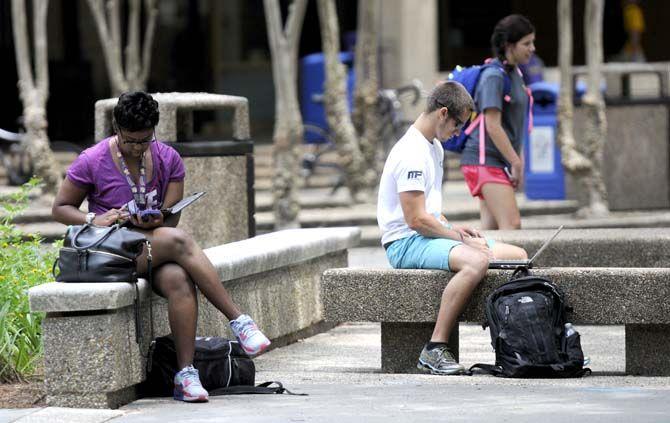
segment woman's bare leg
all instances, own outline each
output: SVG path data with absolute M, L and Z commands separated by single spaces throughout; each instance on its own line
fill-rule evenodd
M 521 229 L 521 219 L 513 188 L 509 185 L 496 183 L 485 183 L 481 191 L 487 207 L 491 213 L 497 224 L 497 229 L 503 230 L 508 229 Z
M 487 203 L 482 197 L 480 200 L 480 214 L 481 230 L 497 230 L 498 226 L 496 221 L 493 215 L 489 209 Z
M 189 234 L 178 228 L 166 227 L 160 227 L 150 231 L 137 231 L 144 233 L 150 241 L 152 246 L 152 265 L 156 267 L 164 263 L 171 262 L 179 264 L 186 272 L 194 283 L 211 303 L 226 316 L 229 320 L 233 320 L 240 316 L 241 312 L 222 284 L 214 267 L 202 250 Z M 138 260 L 138 274 L 145 274 L 147 267 L 146 255 L 147 256 L 146 248 Z
M 196 333 L 198 305 L 195 287 L 189 276 L 182 267 L 174 263 L 166 263 L 157 268 L 153 278 L 153 285 L 157 293 L 168 300 L 168 316 L 170 328 L 175 341 L 178 369 L 182 369 L 193 363 L 193 359 L 195 346 L 194 342 Z

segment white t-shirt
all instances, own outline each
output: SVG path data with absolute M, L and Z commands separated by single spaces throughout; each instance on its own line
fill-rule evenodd
M 442 206 L 442 186 L 444 151 L 441 143 L 436 140 L 428 141 L 419 130 L 412 125 L 405 134 L 394 146 L 390 152 L 385 164 L 381 178 L 377 206 L 377 220 L 382 233 L 381 245 L 395 240 L 411 236 L 418 233 L 408 227 L 403 214 L 399 198 L 399 193 L 409 191 L 420 191 L 424 192 L 426 202 L 425 207 L 426 211 L 439 219 Z

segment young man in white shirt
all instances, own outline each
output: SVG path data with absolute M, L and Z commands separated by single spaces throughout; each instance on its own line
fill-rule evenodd
M 381 178 L 377 209 L 378 223 L 382 232 L 382 244 L 386 250 L 387 257 L 394 268 L 415 269 L 444 269 L 455 273 L 444 290 L 433 334 L 421 353 L 417 367 L 423 370 L 442 375 L 464 373 L 464 367 L 457 362 L 447 347 L 447 341 L 460 313 L 476 287 L 486 274 L 489 259 L 524 259 L 528 256 L 522 248 L 484 239 L 477 230 L 471 227 L 451 225 L 441 213 L 442 205 L 442 185 L 444 150 L 439 140 L 445 140 L 458 133 L 474 108 L 473 100 L 463 86 L 457 82 L 447 81 L 435 87 L 429 96 L 425 110 L 392 149 L 386 161 Z

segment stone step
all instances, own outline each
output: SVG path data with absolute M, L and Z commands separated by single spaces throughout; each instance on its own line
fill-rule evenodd
M 336 186 L 339 177 L 335 175 L 325 175 L 315 174 L 306 179 L 300 178 L 298 180 L 298 188 L 308 187 L 309 188 L 327 188 Z M 254 185 L 255 191 L 267 191 L 272 190 L 272 179 L 263 179 L 255 181 Z
M 52 221 L 48 222 L 30 223 L 18 224 L 15 226 L 25 234 L 38 234 L 45 242 L 50 243 L 63 238 L 66 230 L 67 226 L 57 222 Z
M 344 226 L 373 226 L 377 224 L 375 204 L 356 204 L 344 207 L 333 207 L 326 209 L 309 209 L 300 211 L 299 219 L 302 227 L 306 228 L 313 227 Z M 531 201 L 519 199 L 519 207 L 523 216 L 570 213 L 576 210 L 576 201 Z M 479 219 L 479 210 L 476 203 L 464 204 L 459 202 L 445 204 L 444 213 L 449 219 L 458 222 Z M 256 226 L 258 231 L 271 231 L 274 225 L 272 212 L 257 212 L 256 217 Z M 549 227 L 558 227 L 554 225 Z
M 575 219 L 573 213 L 527 216 L 522 216 L 522 224 L 524 229 L 554 229 L 562 225 L 567 229 L 632 228 L 643 231 L 647 228 L 658 228 L 653 231 L 670 228 L 670 212 L 613 212 L 609 218 Z M 361 225 L 361 237 L 360 246 L 377 247 L 381 245 L 381 233 L 377 224 Z M 478 218 L 459 220 L 453 219 L 454 223 L 477 227 L 481 226 Z M 517 243 L 516 238 L 505 238 L 506 242 Z
M 332 188 L 304 188 L 299 191 L 298 199 L 301 209 L 327 208 L 336 207 L 347 207 L 350 203 L 349 193 L 346 188 L 339 189 L 333 194 L 331 194 Z M 257 191 L 255 196 L 256 206 L 256 212 L 264 212 L 271 211 L 273 206 L 273 196 L 271 191 L 263 190 L 265 191 Z

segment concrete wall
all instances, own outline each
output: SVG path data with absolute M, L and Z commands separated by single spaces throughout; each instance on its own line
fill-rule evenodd
M 608 104 L 606 112 L 607 122 L 607 137 L 604 152 L 604 173 L 610 210 L 632 210 L 670 208 L 670 103 L 632 102 L 618 104 L 614 103 Z M 575 136 L 577 143 L 584 127 L 584 116 L 577 107 L 574 114 Z M 580 191 L 574 180 L 568 176 L 566 181 L 567 198 L 578 198 Z

